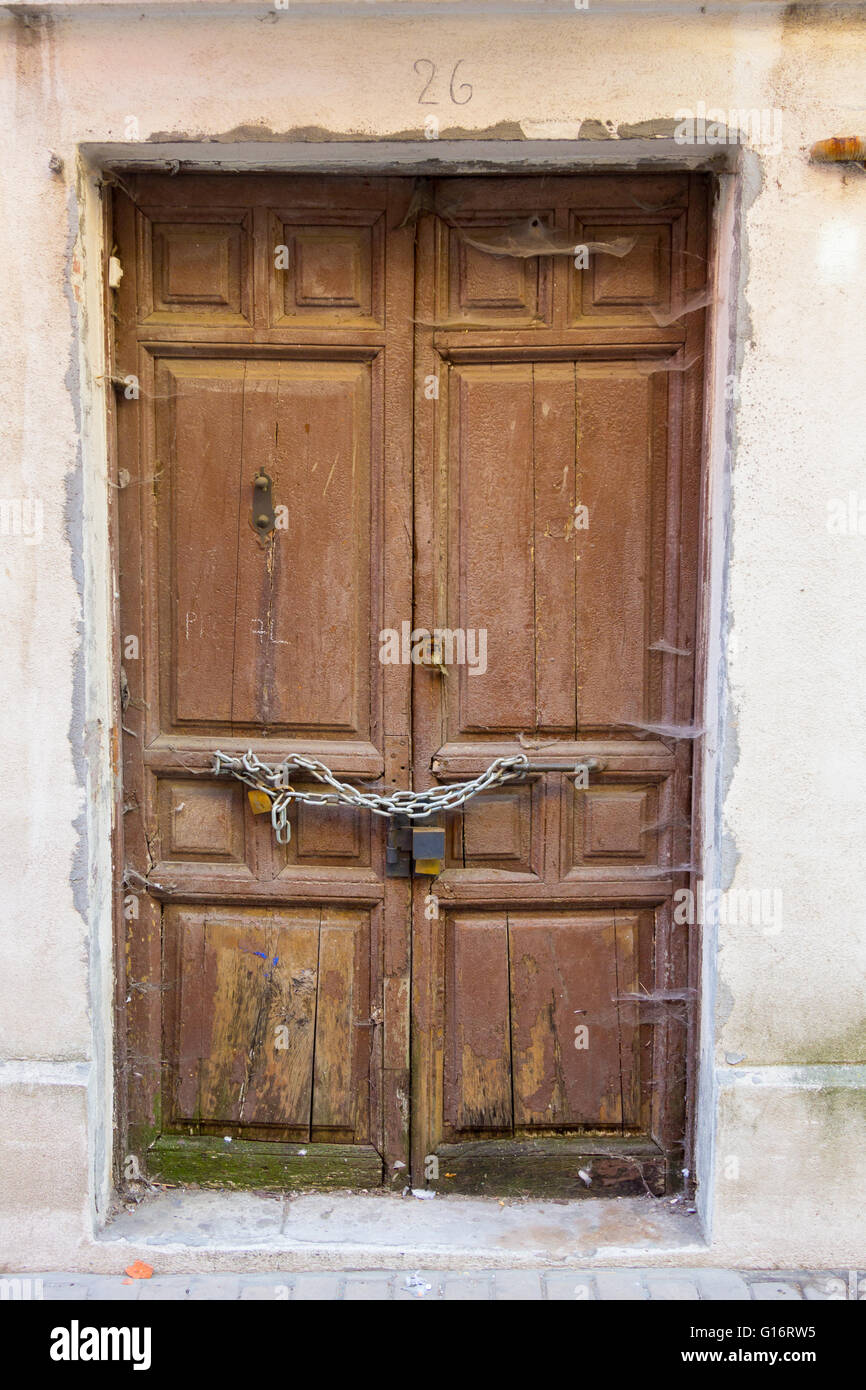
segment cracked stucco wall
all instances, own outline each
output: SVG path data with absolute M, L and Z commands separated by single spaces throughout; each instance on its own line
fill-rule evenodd
M 111 1111 L 111 613 L 101 347 L 99 197 L 84 153 L 99 145 L 173 143 L 173 157 L 196 159 L 199 141 L 215 142 L 227 161 L 266 164 L 289 141 L 314 153 L 334 140 L 411 142 L 432 159 L 435 142 L 423 140 L 425 115 L 440 114 L 442 139 L 527 142 L 605 141 L 617 159 L 628 135 L 643 158 L 682 108 L 782 110 L 779 146 L 744 149 L 724 205 L 723 281 L 729 301 L 719 316 L 712 445 L 711 590 L 705 788 L 705 878 L 725 889 L 782 893 L 779 920 L 717 924 L 706 932 L 698 1168 L 709 1261 L 862 1264 L 866 1039 L 862 889 L 866 810 L 866 740 L 859 684 L 866 625 L 866 535 L 828 533 L 827 501 L 865 493 L 860 369 L 866 348 L 866 174 L 808 164 L 808 145 L 829 135 L 865 134 L 866 11 L 860 6 L 619 5 L 521 4 L 294 4 L 286 11 L 253 2 L 84 6 L 0 6 L 2 128 L 16 135 L 2 163 L 0 389 L 1 497 L 42 499 L 42 538 L 0 535 L 4 701 L 0 842 L 4 868 L 0 946 L 0 1260 L 15 1267 L 97 1265 L 107 1259 L 95 1239 L 109 1198 Z M 418 58 L 436 63 L 438 107 L 419 106 Z M 457 61 L 472 100 L 452 103 L 448 81 Z

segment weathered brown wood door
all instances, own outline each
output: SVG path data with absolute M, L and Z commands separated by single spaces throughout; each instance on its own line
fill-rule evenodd
M 124 714 L 125 857 L 133 918 L 126 922 L 130 1150 L 152 1173 L 242 1184 L 380 1184 L 383 1164 L 405 1159 L 408 1097 L 408 882 L 384 879 L 384 823 L 349 810 L 294 810 L 289 845 L 276 844 L 268 815 L 254 815 L 243 785 L 208 775 L 214 750 L 255 752 L 275 763 L 293 749 L 319 757 L 339 776 L 404 787 L 409 777 L 409 671 L 379 664 L 375 633 L 409 613 L 411 602 L 412 319 L 413 232 L 398 229 L 412 191 L 402 181 L 137 176 L 117 196 L 116 237 L 125 274 L 117 298 L 116 373 L 140 382 L 140 398 L 118 391 L 119 489 L 122 660 L 130 698 Z M 253 524 L 254 479 L 263 471 L 271 480 L 277 525 L 264 542 Z
M 702 313 L 681 313 L 706 280 L 706 189 L 696 178 L 677 176 L 449 180 L 127 176 L 116 196 L 116 238 L 124 275 L 114 308 L 124 766 L 121 1027 L 128 1038 L 125 1172 L 240 1185 L 401 1185 L 410 1177 L 444 1191 L 662 1192 L 681 1162 L 687 1049 L 687 937 L 669 915 L 677 868 L 689 861 L 690 743 L 662 731 L 692 721 Z M 446 862 L 440 876 L 388 877 L 385 822 L 350 809 L 294 808 L 290 844 L 281 847 L 239 783 L 209 774 L 214 750 L 279 759 L 294 750 L 321 758 L 341 777 L 388 790 L 470 777 L 503 752 L 595 765 L 587 785 L 565 771 L 544 771 L 445 816 Z M 381 660 L 383 633 L 408 627 L 456 633 L 445 667 Z M 270 478 L 277 527 L 264 539 L 254 527 L 254 479 Z M 628 255 L 562 255 L 562 246 L 634 240 Z M 537 234 L 553 254 L 525 254 Z
M 444 1190 L 582 1193 L 664 1191 L 682 1166 L 687 1025 L 687 928 L 672 925 L 670 907 L 677 867 L 689 862 L 690 742 L 662 736 L 662 728 L 692 722 L 703 313 L 682 311 L 700 302 L 706 279 L 706 188 L 699 180 L 675 176 L 442 181 L 434 203 L 446 216 L 423 218 L 418 253 L 416 380 L 437 382 L 436 405 L 417 396 L 415 625 L 465 632 L 466 650 L 487 660 L 414 674 L 415 785 L 474 776 L 496 756 L 520 750 L 553 763 L 596 760 L 588 782 L 555 770 L 480 797 L 450 819 L 447 869 L 434 885 L 438 918 L 416 888 L 413 957 L 413 1147 L 416 1173 L 425 1164 Z M 529 255 L 537 238 L 576 254 Z M 629 254 L 613 255 L 586 248 L 625 242 Z M 492 256 L 499 245 L 524 254 Z

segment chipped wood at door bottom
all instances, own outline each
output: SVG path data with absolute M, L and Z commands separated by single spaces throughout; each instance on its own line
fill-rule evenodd
M 630 1139 L 603 1141 L 580 1137 L 530 1140 L 488 1140 L 438 1146 L 435 1153 L 440 1176 L 434 1187 L 441 1194 L 552 1198 L 576 1198 L 602 1196 L 662 1196 L 674 1187 L 665 1155 L 652 1143 Z

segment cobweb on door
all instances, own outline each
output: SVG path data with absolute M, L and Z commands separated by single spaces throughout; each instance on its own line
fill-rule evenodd
M 527 259 L 543 256 L 567 256 L 573 259 L 576 271 L 589 269 L 592 256 L 606 256 L 622 259 L 630 255 L 643 239 L 639 232 L 606 240 L 576 241 L 574 235 L 549 225 L 540 211 L 500 226 L 478 226 L 461 219 L 461 205 L 441 199 L 431 179 L 417 179 L 407 211 L 398 228 L 415 225 L 422 214 L 429 213 L 442 220 L 462 243 L 493 257 Z M 722 302 L 712 289 L 706 288 L 686 297 L 665 312 L 645 304 L 646 311 L 657 327 L 670 327 L 692 314 Z M 486 328 L 489 324 L 473 315 L 450 314 L 442 320 L 418 318 L 412 320 L 420 326 L 434 328 Z M 633 368 L 648 373 L 689 370 L 704 354 L 696 354 L 686 362 L 658 361 L 632 364 Z M 676 249 L 672 254 L 694 258 L 694 253 Z

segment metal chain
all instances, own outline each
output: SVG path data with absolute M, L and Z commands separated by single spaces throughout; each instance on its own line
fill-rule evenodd
M 399 790 L 389 795 L 365 791 L 338 780 L 327 766 L 318 760 L 292 754 L 276 766 L 264 763 L 251 750 L 238 758 L 216 750 L 214 756 L 214 772 L 218 775 L 225 773 L 232 775 L 250 787 L 263 793 L 271 799 L 271 820 L 277 841 L 284 845 L 290 841 L 289 807 L 293 800 L 316 805 L 343 804 L 367 809 L 373 814 L 385 817 L 401 815 L 413 820 L 424 819 L 439 811 L 455 809 L 480 792 L 523 776 L 529 768 L 529 759 L 525 754 L 496 758 L 485 771 L 472 780 L 451 785 L 437 786 L 424 791 Z M 302 791 L 289 785 L 291 773 L 300 773 L 329 786 L 332 790 L 325 792 Z

